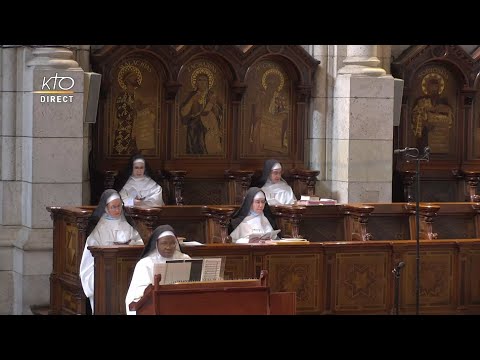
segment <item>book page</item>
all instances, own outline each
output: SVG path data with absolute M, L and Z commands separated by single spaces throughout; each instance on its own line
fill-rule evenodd
M 201 246 L 205 245 L 205 244 L 195 241 L 185 241 L 180 244 L 180 245 L 187 246 Z
M 204 258 L 202 268 L 201 281 L 209 281 L 220 280 L 221 278 L 222 258 L 218 257 L 220 258 Z
M 191 263 L 183 260 L 171 260 L 166 262 L 165 284 L 170 284 L 175 282 L 188 281 L 190 280 Z
M 256 234 L 258 233 L 251 234 L 248 236 L 249 240 L 253 240 L 255 241 L 257 237 L 259 241 L 260 240 L 267 240 L 274 239 L 278 236 L 276 235 L 282 230 L 275 230 L 262 234 Z
M 161 285 L 165 284 L 165 276 L 167 263 L 155 263 L 154 266 L 153 270 L 153 274 L 152 283 L 155 275 L 159 274 L 161 275 L 161 279 L 160 284 Z

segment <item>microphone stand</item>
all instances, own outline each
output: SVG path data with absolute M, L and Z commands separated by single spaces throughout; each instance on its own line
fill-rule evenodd
M 420 297 L 420 219 L 419 215 L 420 211 L 420 204 L 419 206 L 420 198 L 420 161 L 429 161 L 430 155 L 430 149 L 428 146 L 424 148 L 424 152 L 422 156 L 419 155 L 419 152 L 417 148 L 416 154 L 410 154 L 407 152 L 403 153 L 405 158 L 410 158 L 416 161 L 416 172 L 415 176 L 416 180 L 416 188 L 415 195 L 416 205 L 415 209 L 416 221 L 416 315 L 419 315 Z M 406 159 L 407 163 L 410 159 Z
M 395 284 L 394 285 L 395 294 L 394 295 L 394 303 L 395 315 L 399 315 L 399 290 L 400 274 L 401 274 L 400 270 L 405 266 L 405 262 L 399 262 L 397 266 L 392 270 L 394 277 Z

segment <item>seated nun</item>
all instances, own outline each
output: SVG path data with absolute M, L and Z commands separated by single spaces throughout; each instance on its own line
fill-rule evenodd
M 270 159 L 265 161 L 262 175 L 257 185 L 259 187 L 264 191 L 267 201 L 270 206 L 275 205 L 280 205 L 293 204 L 297 201 L 292 189 L 282 177 L 282 166 L 276 159 Z
M 132 157 L 127 167 L 120 176 L 115 187 L 117 189 L 121 189 L 119 192 L 125 206 L 163 206 L 164 202 L 162 196 L 162 188 L 153 178 L 152 170 L 147 165 L 145 159 L 142 155 L 138 154 Z
M 138 232 L 127 220 L 124 214 L 122 201 L 118 192 L 112 189 L 107 189 L 102 194 L 98 205 L 89 219 L 94 221 L 98 221 L 92 232 L 87 237 L 80 265 L 80 277 L 84 293 L 90 301 L 92 312 L 94 312 L 94 258 L 87 246 L 104 246 L 125 244 L 136 245 L 142 245 L 143 241 Z
M 259 187 L 250 187 L 247 192 L 241 206 L 232 216 L 229 228 L 230 235 L 233 243 L 242 243 L 257 242 L 256 239 L 251 239 L 252 234 L 264 235 L 278 229 L 275 220 L 275 219 L 265 199 L 265 194 Z M 277 239 L 279 235 L 275 234 L 271 239 Z
M 154 276 L 154 264 L 159 263 L 164 263 L 168 260 L 177 259 L 190 259 L 190 256 L 182 252 L 177 238 L 173 229 L 170 225 L 161 225 L 154 230 L 135 267 L 130 285 L 125 299 L 127 315 L 135 315 L 137 312 L 129 310 L 129 304 L 134 301 L 138 301 L 143 295 L 146 288 L 149 284 L 153 284 Z

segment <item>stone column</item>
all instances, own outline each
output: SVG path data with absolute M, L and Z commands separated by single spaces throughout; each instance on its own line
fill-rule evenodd
M 3 76 L 7 86 L 2 86 L 2 98 L 11 97 L 12 104 L 5 112 L 7 121 L 2 129 L 2 138 L 9 139 L 1 146 L 3 155 L 9 146 L 9 158 L 2 157 L 2 178 L 2 220 L 0 231 L 10 243 L 10 271 L 0 272 L 0 295 L 7 294 L 6 303 L 0 299 L 0 313 L 30 314 L 30 305 L 49 305 L 49 277 L 52 270 L 52 221 L 45 207 L 51 205 L 82 205 L 82 186 L 86 172 L 83 168 L 84 160 L 83 83 L 84 72 L 73 59 L 73 51 L 61 46 L 50 47 L 22 46 L 14 49 L 2 49 L 8 56 L 2 64 Z M 4 283 L 5 276 L 10 279 Z
M 379 67 L 380 61 L 377 55 L 378 45 L 347 45 L 347 57 L 342 62 L 346 65 L 338 71 L 338 74 L 362 75 L 369 76 L 382 76 L 386 74 L 385 70 Z
M 16 115 L 17 63 L 16 59 L 17 47 L 13 46 L 0 46 L 0 139 L 1 169 L 0 174 L 1 178 L 0 191 L 0 267 L 0 314 L 21 314 L 22 291 L 19 273 L 22 269 L 22 263 L 20 253 L 15 245 L 20 232 L 21 214 L 20 210 L 21 202 L 21 184 L 16 181 L 16 169 L 18 165 L 15 154 L 16 150 Z
M 332 165 L 332 196 L 342 203 L 363 202 L 391 202 L 393 134 L 393 125 L 394 81 L 392 75 L 386 75 L 386 71 L 380 67 L 380 61 L 377 57 L 377 45 L 347 45 L 347 56 L 344 61 L 345 66 L 338 71 L 334 92 L 334 110 L 332 126 L 332 147 L 331 151 Z
M 315 194 L 322 197 L 330 197 L 329 186 L 325 182 L 328 177 L 327 173 L 326 149 L 327 141 L 327 135 L 326 131 L 327 125 L 327 113 L 328 105 L 327 101 L 328 95 L 328 73 L 327 68 L 330 61 L 328 54 L 329 45 L 309 45 L 308 50 L 315 59 L 320 61 L 315 76 L 310 103 L 310 115 L 308 119 L 307 130 L 307 138 L 305 141 L 305 158 L 308 162 L 306 163 L 307 169 L 316 170 L 320 172 L 318 177 L 319 181 L 315 189 Z
M 89 166 L 88 162 L 89 158 L 89 154 L 92 148 L 92 126 L 86 125 L 84 126 L 83 143 L 83 169 L 82 204 L 90 204 L 90 193 L 91 193 L 89 177 Z M 84 72 L 91 72 L 90 55 L 90 45 L 70 45 L 71 50 L 75 49 L 74 58 L 77 62 Z

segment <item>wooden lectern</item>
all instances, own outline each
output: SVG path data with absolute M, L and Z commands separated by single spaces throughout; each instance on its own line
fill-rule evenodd
M 266 286 L 267 271 L 263 270 L 259 279 L 225 280 L 220 281 L 188 282 L 164 285 L 160 285 L 160 275 L 155 275 L 154 284 L 147 287 L 142 298 L 137 302 L 132 302 L 129 306 L 130 310 L 135 310 L 137 315 L 294 315 L 296 310 L 296 292 L 288 292 L 270 293 L 270 288 Z

